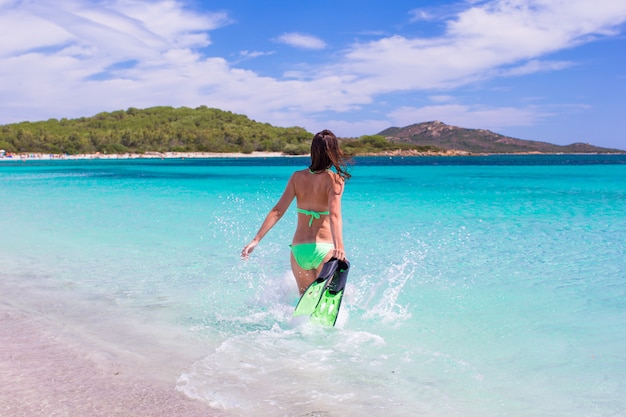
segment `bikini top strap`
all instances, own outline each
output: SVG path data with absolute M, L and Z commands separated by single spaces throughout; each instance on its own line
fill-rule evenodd
M 329 215 L 329 211 L 320 212 L 298 208 L 297 209 L 298 212 L 312 217 L 310 218 L 309 223 L 309 227 L 311 227 L 314 219 L 320 219 L 321 215 Z

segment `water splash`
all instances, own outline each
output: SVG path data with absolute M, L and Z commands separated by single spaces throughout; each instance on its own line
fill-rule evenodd
M 411 318 L 408 305 L 401 305 L 398 301 L 407 283 L 415 277 L 419 262 L 414 254 L 408 252 L 404 258 L 402 263 L 388 266 L 381 275 L 387 279 L 380 280 L 377 284 L 373 286 L 362 296 L 361 304 L 367 311 L 362 317 L 366 319 L 380 319 L 384 324 L 393 323 L 399 323 Z M 370 307 L 371 302 L 375 304 Z M 382 292 L 380 296 L 378 294 Z
M 231 337 L 204 359 L 193 364 L 178 380 L 176 389 L 190 397 L 207 402 L 214 407 L 236 415 L 290 416 L 311 413 L 325 413 L 330 416 L 361 415 L 375 415 L 383 410 L 395 410 L 386 414 L 392 416 L 409 416 L 414 411 L 400 398 L 389 394 L 395 385 L 401 382 L 396 374 L 387 369 L 389 358 L 380 352 L 385 346 L 384 340 L 375 334 L 324 328 L 306 323 L 287 330 L 276 323 L 270 330 L 252 332 Z

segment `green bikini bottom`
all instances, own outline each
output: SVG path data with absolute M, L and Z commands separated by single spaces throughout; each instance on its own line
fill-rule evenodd
M 326 256 L 334 247 L 333 243 L 314 242 L 312 243 L 307 243 L 292 245 L 290 247 L 294 258 L 300 267 L 305 270 L 310 270 L 318 268 Z

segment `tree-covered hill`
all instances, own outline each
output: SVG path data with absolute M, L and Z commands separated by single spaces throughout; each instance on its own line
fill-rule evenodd
M 167 152 L 239 152 L 268 151 L 292 153 L 307 153 L 311 134 L 301 127 L 281 128 L 254 121 L 245 116 L 203 106 L 196 108 L 173 108 L 164 106 L 140 110 L 135 108 L 100 113 L 92 117 L 73 119 L 54 119 L 38 122 L 25 122 L 0 126 L 0 147 L 10 152 L 31 152 L 75 154 L 86 153 Z
M 313 134 L 300 127 L 281 128 L 251 120 L 246 116 L 203 106 L 194 109 L 183 107 L 177 108 L 163 106 L 144 109 L 132 109 L 100 113 L 94 116 L 75 119 L 53 119 L 37 122 L 25 122 L 0 126 L 0 148 L 10 153 L 27 153 L 76 154 L 101 153 L 112 154 L 158 152 L 208 152 L 227 153 L 277 152 L 295 155 L 308 153 Z M 378 153 L 387 151 L 424 150 L 438 151 L 434 147 L 392 143 L 379 136 L 365 136 L 358 139 L 343 139 L 343 148 L 350 154 Z

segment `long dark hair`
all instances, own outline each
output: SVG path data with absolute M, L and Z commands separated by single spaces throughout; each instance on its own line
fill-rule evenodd
M 342 179 L 346 180 L 351 177 L 347 170 L 347 164 L 349 160 L 340 148 L 338 138 L 329 130 L 323 130 L 315 135 L 311 144 L 311 162 L 309 169 L 314 172 L 325 170 L 334 167 L 337 173 Z

